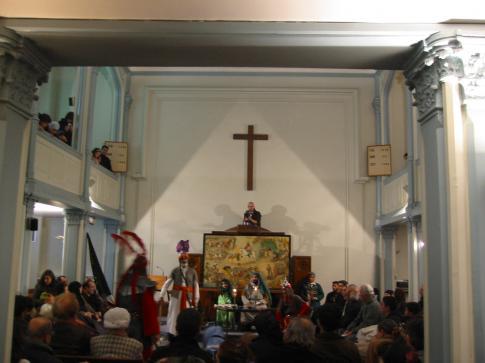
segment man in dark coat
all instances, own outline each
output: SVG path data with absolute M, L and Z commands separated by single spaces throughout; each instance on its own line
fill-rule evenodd
M 51 321 L 48 318 L 38 317 L 33 319 L 29 322 L 28 329 L 28 338 L 25 343 L 23 354 L 22 358 L 26 359 L 32 363 L 61 363 L 62 361 L 55 357 L 53 349 L 49 345 L 52 336 L 53 328 Z
M 177 318 L 176 325 L 177 335 L 174 337 L 170 337 L 170 345 L 157 348 L 153 353 L 150 359 L 150 362 L 158 362 L 160 359 L 170 357 L 183 357 L 192 356 L 201 359 L 206 363 L 210 363 L 214 362 L 210 353 L 200 348 L 196 339 L 200 332 L 202 318 L 200 314 L 197 310 L 190 308 L 181 311 Z
M 249 202 L 248 205 L 248 210 L 245 211 L 243 220 L 243 224 L 246 225 L 250 226 L 261 227 L 261 213 L 255 209 L 255 203 L 253 202 Z

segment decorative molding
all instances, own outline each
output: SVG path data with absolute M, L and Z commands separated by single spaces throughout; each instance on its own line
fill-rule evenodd
M 64 214 L 65 220 L 67 225 L 80 225 L 87 214 L 85 211 L 76 209 L 66 209 L 65 211 L 64 209 Z
M 0 101 L 6 102 L 25 115 L 25 117 L 30 117 L 32 103 L 35 97 L 36 85 L 39 85 L 47 80 L 47 74 L 50 68 L 48 61 L 37 49 L 31 41 L 23 38 L 11 30 L 6 28 L 0 28 Z
M 420 44 L 417 49 L 414 56 L 409 64 L 405 73 L 409 88 L 414 92 L 415 104 L 418 108 L 420 120 L 434 109 L 442 109 L 442 95 L 440 91 L 440 81 L 445 81 L 449 77 L 456 77 L 460 82 L 463 88 L 463 99 L 485 99 L 485 37 L 480 38 L 475 36 L 463 35 L 457 31 L 451 34 L 434 34 Z

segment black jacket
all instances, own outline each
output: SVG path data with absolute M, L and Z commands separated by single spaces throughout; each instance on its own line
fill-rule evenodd
M 23 351 L 22 358 L 26 359 L 32 363 L 62 363 L 62 361 L 55 357 L 53 349 L 47 345 L 39 341 L 32 340 L 28 340 L 25 345 Z
M 189 338 L 181 336 L 176 336 L 171 338 L 169 346 L 160 347 L 155 350 L 150 358 L 149 362 L 156 362 L 162 358 L 173 357 L 180 357 L 193 356 L 199 358 L 203 360 L 207 363 L 213 363 L 212 357 L 210 353 L 200 348 L 197 342 L 194 338 Z

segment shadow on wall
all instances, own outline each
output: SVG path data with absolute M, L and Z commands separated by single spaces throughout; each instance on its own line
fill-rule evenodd
M 217 225 L 213 224 L 206 224 L 203 226 L 215 231 L 223 231 L 235 226 L 241 224 L 243 219 L 242 214 L 240 215 L 234 212 L 229 205 L 225 204 L 219 204 L 214 209 L 214 214 L 222 218 L 221 223 Z

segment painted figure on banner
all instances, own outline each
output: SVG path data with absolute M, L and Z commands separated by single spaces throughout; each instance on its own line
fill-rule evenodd
M 150 356 L 153 345 L 159 338 L 160 328 L 158 317 L 158 309 L 154 297 L 156 283 L 148 278 L 147 273 L 147 268 L 148 262 L 146 256 L 146 249 L 144 243 L 135 233 L 128 231 L 123 231 L 120 235 L 116 234 L 112 234 L 112 238 L 125 249 L 136 256 L 132 264 L 122 276 L 119 281 L 116 293 L 116 306 L 127 309 L 131 317 L 128 332 L 130 336 L 142 342 L 144 346 L 144 350 L 143 354 L 145 359 Z
M 162 287 L 161 294 L 165 302 L 168 298 L 169 304 L 167 318 L 167 324 L 168 332 L 174 335 L 176 334 L 176 321 L 180 311 L 189 308 L 196 308 L 200 298 L 199 288 L 197 272 L 193 268 L 189 267 L 188 260 L 189 244 L 189 240 L 181 240 L 177 245 L 176 249 L 179 254 L 178 260 L 180 265 L 173 269 L 169 277 Z

